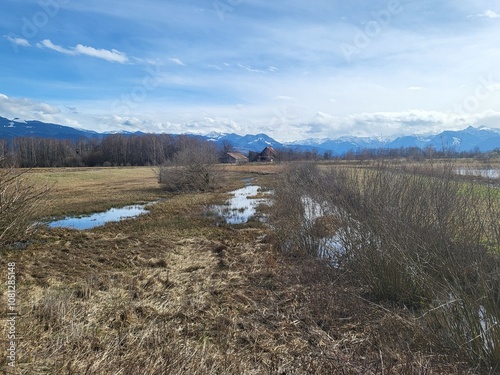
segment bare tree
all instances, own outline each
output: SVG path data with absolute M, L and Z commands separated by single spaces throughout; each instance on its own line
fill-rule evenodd
M 228 152 L 232 152 L 236 150 L 231 142 L 227 140 L 223 140 L 222 144 L 220 148 L 221 149 L 221 153 L 224 154 Z
M 216 146 L 209 142 L 195 140 L 195 138 L 190 140 L 183 140 L 181 149 L 175 153 L 171 161 L 160 168 L 159 177 L 159 182 L 165 186 L 167 190 L 174 191 L 206 191 L 211 190 L 221 185 L 222 181 L 222 173 L 218 165 L 218 154 Z

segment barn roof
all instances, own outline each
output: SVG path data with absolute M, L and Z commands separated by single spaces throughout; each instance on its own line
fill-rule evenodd
M 262 156 L 272 157 L 276 157 L 277 156 L 277 152 L 276 151 L 272 146 L 269 146 L 265 148 L 261 153 Z
M 237 160 L 247 160 L 247 157 L 242 154 L 238 152 L 227 152 L 228 155 Z

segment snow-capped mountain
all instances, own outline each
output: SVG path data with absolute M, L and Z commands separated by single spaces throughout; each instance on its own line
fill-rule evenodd
M 232 133 L 219 133 L 213 132 L 203 135 L 194 135 L 194 136 L 214 142 L 220 145 L 227 143 L 231 144 L 235 149 L 242 152 L 255 151 L 260 151 L 269 146 L 276 148 L 282 148 L 286 146 L 267 135 L 262 133 L 254 135 L 248 134 L 244 136 Z
M 496 148 L 500 148 L 500 129 L 492 129 L 484 127 L 475 128 L 475 127 L 470 126 L 462 131 L 445 131 L 437 135 L 429 141 L 429 145 L 433 146 L 437 149 L 453 149 L 457 151 L 469 151 L 477 148 L 479 151 L 487 151 Z
M 128 136 L 135 134 L 145 134 L 140 132 L 134 132 L 120 131 L 101 133 L 80 128 L 76 128 L 57 124 L 47 123 L 39 121 L 27 121 L 16 118 L 12 120 L 6 118 L 0 117 L 0 139 L 10 139 L 22 137 L 45 138 L 77 140 L 84 138 L 102 138 L 111 134 L 120 134 Z
M 64 139 L 77 140 L 81 138 L 93 138 L 98 137 L 101 135 L 95 132 L 81 129 L 77 129 L 70 127 L 56 124 L 46 123 L 38 121 L 25 121 L 17 118 L 10 120 L 6 118 L 0 117 L 0 139 L 10 139 L 20 137 L 50 138 L 59 139 Z
M 500 129 L 487 128 L 483 126 L 477 127 L 470 126 L 464 130 L 454 131 L 444 131 L 435 135 L 406 135 L 393 139 L 384 139 L 377 137 L 343 137 L 336 139 L 314 138 L 283 144 L 265 134 L 261 133 L 255 135 L 249 134 L 243 136 L 232 133 L 218 133 L 214 132 L 204 135 L 197 135 L 191 134 L 191 136 L 211 141 L 221 145 L 229 143 L 236 149 L 242 152 L 255 151 L 260 151 L 269 146 L 279 149 L 288 148 L 300 151 L 315 151 L 321 154 L 327 151 L 334 155 L 341 155 L 351 151 L 355 152 L 364 149 L 375 149 L 384 148 L 393 149 L 413 147 L 420 148 L 433 147 L 437 150 L 469 151 L 478 150 L 483 152 L 492 150 L 500 147 Z M 16 118 L 12 120 L 0 116 L 0 139 L 12 139 L 18 137 L 50 138 L 76 140 L 84 138 L 102 138 L 111 134 L 119 134 L 127 136 L 145 134 L 140 132 L 133 133 L 127 132 L 114 132 L 102 133 L 55 124 L 45 123 L 38 121 L 24 121 Z
M 470 151 L 477 149 L 484 152 L 492 150 L 496 148 L 500 148 L 500 129 L 493 129 L 482 126 L 476 127 L 470 126 L 464 130 L 454 131 L 444 131 L 435 135 L 407 135 L 398 137 L 394 139 L 371 138 L 355 137 L 343 137 L 336 139 L 322 139 L 314 138 L 287 143 L 287 146 L 297 146 L 304 145 L 317 147 L 318 149 L 331 151 L 335 155 L 340 155 L 350 151 L 358 151 L 364 149 L 375 149 L 384 148 L 393 149 L 414 147 L 418 148 L 433 147 L 437 150 Z
M 283 146 L 282 144 L 270 137 L 265 134 L 259 133 L 261 134 L 253 135 L 248 134 L 240 138 L 235 144 L 236 148 L 245 149 L 256 151 L 261 151 L 265 148 L 269 146 L 276 148 L 282 148 Z
M 432 137 L 425 137 L 417 135 L 412 135 L 406 136 L 399 137 L 387 143 L 387 148 L 406 148 L 411 147 L 424 148 L 428 144 Z
M 329 141 L 331 140 L 327 138 L 309 138 L 307 139 L 298 141 L 286 142 L 285 145 L 290 146 L 315 146 L 319 147 L 320 145 Z

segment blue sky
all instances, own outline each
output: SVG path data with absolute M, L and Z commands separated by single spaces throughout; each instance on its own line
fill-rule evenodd
M 296 0 L 271 2 L 262 0 L 187 0 L 183 1 L 147 0 L 128 2 L 113 0 L 2 0 L 0 26 L 0 117 L 34 119 L 100 131 L 117 130 L 178 133 L 234 132 L 240 134 L 264 132 L 281 141 L 342 136 L 392 136 L 401 134 L 434 132 L 483 125 L 500 128 L 500 5 L 499 1 L 429 0 L 350 1 Z

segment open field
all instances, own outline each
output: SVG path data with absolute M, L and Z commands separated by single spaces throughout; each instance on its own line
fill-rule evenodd
M 384 303 L 376 303 L 350 273 L 326 266 L 320 261 L 309 258 L 286 256 L 276 250 L 272 229 L 258 222 L 235 226 L 222 225 L 207 211 L 210 205 L 224 202 L 228 191 L 244 186 L 243 178 L 253 178 L 252 184 L 274 189 L 281 166 L 263 165 L 227 166 L 228 177 L 221 191 L 201 194 L 167 194 L 162 191 L 151 168 L 106 168 L 78 170 L 35 170 L 30 177 L 53 186 L 48 194 L 44 216 L 59 216 L 71 213 L 85 213 L 133 203 L 162 199 L 147 215 L 87 231 L 40 229 L 25 250 L 1 251 L 0 276 L 5 278 L 8 263 L 15 263 L 17 295 L 17 369 L 9 372 L 5 355 L 0 356 L 0 367 L 5 374 L 362 374 L 475 374 L 454 353 L 436 352 L 409 312 Z M 5 329 L 1 332 L 0 353 L 6 353 Z M 0 301 L 6 301 L 6 283 L 0 284 Z
M 35 180 L 37 184 L 44 185 L 50 188 L 46 200 L 46 209 L 44 213 L 48 216 L 60 216 L 72 214 L 84 214 L 108 209 L 117 206 L 123 206 L 134 203 L 154 201 L 164 195 L 158 182 L 154 169 L 150 167 L 130 167 L 128 168 L 92 168 L 36 169 L 29 171 L 29 178 Z
M 30 170 L 28 177 L 34 180 L 38 184 L 49 187 L 45 203 L 44 216 L 57 216 L 92 213 L 98 211 L 103 211 L 112 207 L 124 206 L 130 204 L 145 202 L 149 202 L 168 197 L 168 193 L 164 192 L 158 182 L 157 171 L 154 167 L 123 167 L 121 168 L 70 168 L 36 169 Z M 265 175 L 272 175 L 277 173 L 283 168 L 278 165 L 248 165 L 238 166 L 221 166 L 221 168 L 229 173 L 231 177 L 225 183 L 226 189 L 237 188 L 243 178 L 250 176 L 260 176 L 263 180 Z

